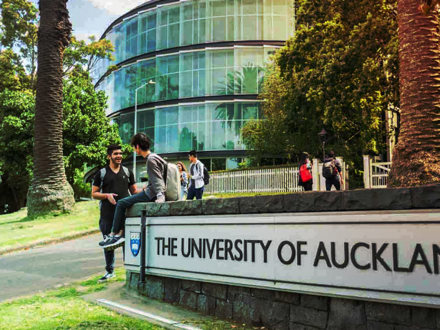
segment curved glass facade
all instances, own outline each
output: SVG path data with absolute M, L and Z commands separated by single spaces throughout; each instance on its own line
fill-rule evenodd
M 293 0 L 197 0 L 195 1 L 184 1 L 168 4 L 158 5 L 123 21 L 108 32 L 104 37 L 112 42 L 115 48 L 114 61 L 103 61 L 98 69 L 97 76 L 102 76 L 110 65 L 117 64 L 136 56 L 161 50 L 192 45 L 228 41 L 263 40 L 269 41 L 274 40 L 280 41 L 287 40 L 293 33 L 294 26 L 293 17 Z
M 154 148 L 161 153 L 187 152 L 193 149 L 200 151 L 245 150 L 240 137 L 240 130 L 247 121 L 260 118 L 260 108 L 258 102 L 204 102 L 184 105 L 157 107 L 138 111 L 137 132 L 145 132 L 154 142 Z M 120 128 L 120 133 L 123 140 L 129 141 L 133 134 L 134 112 L 121 115 L 116 120 Z
M 199 151 L 237 151 L 244 150 L 240 132 L 247 120 L 260 119 L 260 109 L 257 95 L 260 91 L 265 71 L 265 64 L 278 47 L 294 33 L 294 0 L 190 0 L 169 2 L 164 0 L 146 3 L 116 21 L 103 36 L 111 41 L 115 47 L 114 61 L 101 60 L 93 75 L 97 82 L 96 88 L 105 91 L 109 98 L 107 114 L 119 125 L 122 139 L 126 143 L 134 132 L 134 116 L 133 107 L 137 106 L 138 111 L 136 131 L 145 131 L 153 139 L 155 152 L 172 154 L 195 149 Z M 110 65 L 117 65 L 116 70 L 106 73 Z
M 167 55 L 144 60 L 125 66 L 109 75 L 101 81 L 97 88 L 105 91 L 109 98 L 109 114 L 135 105 L 135 89 L 150 81 L 155 84 L 148 84 L 139 90 L 137 102 L 138 105 L 147 103 L 197 97 L 228 95 L 259 94 L 264 76 L 264 63 L 275 50 L 271 47 L 247 47 L 241 48 L 206 50 Z

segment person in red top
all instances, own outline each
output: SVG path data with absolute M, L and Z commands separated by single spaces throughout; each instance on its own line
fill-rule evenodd
M 299 185 L 303 186 L 304 191 L 311 191 L 313 187 L 312 166 L 309 155 L 306 151 L 301 154 L 301 157 L 299 165 Z

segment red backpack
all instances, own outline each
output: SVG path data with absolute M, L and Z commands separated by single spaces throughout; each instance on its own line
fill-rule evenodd
M 304 183 L 310 181 L 312 179 L 312 175 L 307 167 L 307 164 L 304 164 L 300 166 L 299 172 L 301 180 Z

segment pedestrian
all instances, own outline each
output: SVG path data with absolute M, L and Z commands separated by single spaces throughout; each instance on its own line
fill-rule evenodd
M 309 155 L 307 152 L 303 152 L 301 155 L 299 166 L 299 185 L 303 186 L 304 191 L 311 191 L 313 187 L 312 166 Z
M 100 210 L 99 227 L 105 240 L 111 232 L 116 205 L 118 200 L 128 196 L 137 192 L 134 176 L 132 172 L 122 165 L 122 151 L 120 145 L 110 145 L 107 149 L 107 158 L 109 161 L 108 165 L 98 171 L 93 179 L 92 192 L 92 197 L 101 201 L 100 204 Z M 115 256 L 114 251 L 104 251 L 106 274 L 99 279 L 99 282 L 103 282 L 114 276 L 114 266 Z
M 189 159 L 191 164 L 190 167 L 190 175 L 191 177 L 188 191 L 187 200 L 193 200 L 195 196 L 197 200 L 201 200 L 203 195 L 204 187 L 204 164 L 197 159 L 197 154 L 195 150 L 189 151 Z
M 131 145 L 136 153 L 146 159 L 146 164 L 148 179 L 148 183 L 146 188 L 134 195 L 121 199 L 117 202 L 113 220 L 112 230 L 109 236 L 98 244 L 105 249 L 114 249 L 123 245 L 125 240 L 124 237 L 124 230 L 126 209 L 132 206 L 133 204 L 143 202 L 154 202 L 161 203 L 165 202 L 165 195 L 166 187 L 164 179 L 165 171 L 167 164 L 161 157 L 155 154 L 150 151 L 150 140 L 146 134 L 142 133 L 138 133 L 131 138 Z
M 178 163 L 177 161 L 177 166 L 179 170 L 180 174 L 181 191 L 180 192 L 180 200 L 184 200 L 184 197 L 187 195 L 188 191 L 188 177 L 187 170 L 184 164 L 184 163 L 179 161 Z
M 330 151 L 324 161 L 322 173 L 324 178 L 326 179 L 326 190 L 329 191 L 331 190 L 332 186 L 335 186 L 336 190 L 340 190 L 343 183 L 342 168 L 341 164 L 339 160 L 335 158 L 335 155 L 333 151 Z

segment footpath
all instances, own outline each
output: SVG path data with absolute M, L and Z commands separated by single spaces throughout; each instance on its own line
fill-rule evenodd
M 0 296 L 0 301 L 12 298 L 35 293 L 69 283 L 93 275 L 100 273 L 105 274 L 104 263 L 104 258 L 102 249 L 98 247 L 98 242 L 103 239 L 101 235 L 92 235 L 84 238 L 61 243 L 48 245 L 27 250 L 8 254 L 0 257 Z M 122 250 L 120 249 L 116 253 L 117 266 L 122 266 Z

